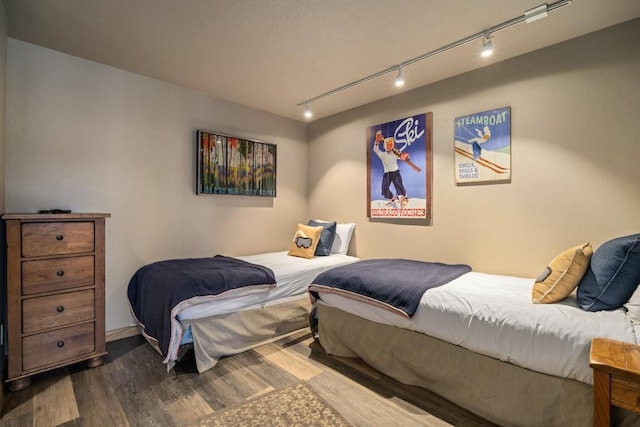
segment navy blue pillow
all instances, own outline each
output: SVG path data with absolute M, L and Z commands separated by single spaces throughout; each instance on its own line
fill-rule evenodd
M 640 283 L 640 233 L 610 240 L 599 247 L 592 256 L 589 267 L 577 288 L 577 300 L 582 309 L 589 311 L 612 310 L 620 307 L 627 302 Z
M 314 256 L 326 256 L 330 255 L 331 246 L 335 237 L 336 229 L 336 222 L 318 222 L 311 220 L 306 225 L 316 227 L 321 226 L 323 227 L 318 244 L 315 251 Z

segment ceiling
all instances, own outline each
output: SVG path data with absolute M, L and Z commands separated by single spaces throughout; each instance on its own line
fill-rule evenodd
M 299 103 L 430 52 L 519 16 L 542 4 L 541 0 L 181 0 L 4 0 L 9 37 L 202 92 L 211 96 L 298 120 L 305 120 Z M 640 0 L 573 0 L 572 4 L 553 11 L 545 19 L 515 25 L 494 34 L 494 55 L 488 59 L 479 57 L 481 39 L 405 67 L 405 91 L 632 19 L 640 16 Z M 398 93 L 393 83 L 396 74 L 392 72 L 319 100 L 311 105 L 315 120 Z

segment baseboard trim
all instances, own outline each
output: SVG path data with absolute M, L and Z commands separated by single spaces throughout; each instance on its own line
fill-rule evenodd
M 126 327 L 110 331 L 107 331 L 105 337 L 106 342 L 110 342 L 134 336 L 140 334 L 138 327 L 134 325 Z

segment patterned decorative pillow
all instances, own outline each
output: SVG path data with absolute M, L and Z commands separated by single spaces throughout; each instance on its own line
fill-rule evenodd
M 593 251 L 592 247 L 590 243 L 581 244 L 564 251 L 554 258 L 541 275 L 537 278 L 532 290 L 532 303 L 554 303 L 560 301 L 570 295 L 573 290 L 575 289 L 587 270 Z
M 324 230 L 322 226 L 313 227 L 302 224 L 298 224 L 292 241 L 288 255 L 301 257 L 310 259 L 314 257 L 314 254 L 319 241 L 321 233 Z
M 578 304 L 587 311 L 614 310 L 624 305 L 630 298 L 640 283 L 640 234 L 636 234 L 613 239 L 604 243 L 594 252 L 588 269 L 578 285 L 577 296 Z
M 323 227 L 317 247 L 315 252 L 315 256 L 326 256 L 330 255 L 331 246 L 335 237 L 336 231 L 336 222 L 321 222 L 310 220 L 307 225 L 315 227 L 319 226 Z

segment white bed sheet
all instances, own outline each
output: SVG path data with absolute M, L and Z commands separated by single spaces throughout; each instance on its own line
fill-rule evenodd
M 421 300 L 419 308 L 412 318 L 406 318 L 385 309 L 329 293 L 319 293 L 322 302 L 372 321 L 417 331 L 485 355 L 539 372 L 592 384 L 592 371 L 588 364 L 591 338 L 602 337 L 637 343 L 634 327 L 622 308 L 614 311 L 586 312 L 580 309 L 573 296 L 554 304 L 532 304 L 531 291 L 535 279 L 470 272 L 446 284 L 426 291 Z
M 268 267 L 274 272 L 277 285 L 265 291 L 256 292 L 252 290 L 246 291 L 241 288 L 232 292 L 226 292 L 223 298 L 195 304 L 181 310 L 178 316 L 179 320 L 204 318 L 209 316 L 226 314 L 238 311 L 264 307 L 275 303 L 279 303 L 304 296 L 307 297 L 307 289 L 309 285 L 317 275 L 331 268 L 359 261 L 357 257 L 339 254 L 317 257 L 309 259 L 287 255 L 288 251 L 281 251 L 254 255 L 234 257 L 248 262 Z

